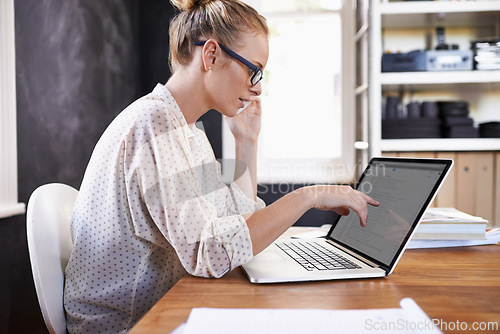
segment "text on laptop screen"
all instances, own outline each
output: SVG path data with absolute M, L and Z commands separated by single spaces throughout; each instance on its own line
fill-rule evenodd
M 406 163 L 387 161 L 375 161 L 366 171 L 357 188 L 379 202 L 379 207 L 368 206 L 368 219 L 366 228 L 360 227 L 358 215 L 353 211 L 347 216 L 342 216 L 331 232 L 330 237 L 339 242 L 351 248 L 356 249 L 365 255 L 385 265 L 389 266 L 401 247 L 403 241 L 412 228 L 425 203 L 428 199 L 441 176 L 447 167 L 445 163 L 441 164 L 423 163 L 419 162 L 411 163 Z

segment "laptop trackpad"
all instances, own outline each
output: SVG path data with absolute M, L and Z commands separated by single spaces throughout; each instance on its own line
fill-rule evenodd
M 253 261 L 265 262 L 269 262 L 286 261 L 288 256 L 281 251 L 277 250 L 272 247 L 263 251 L 254 257 Z

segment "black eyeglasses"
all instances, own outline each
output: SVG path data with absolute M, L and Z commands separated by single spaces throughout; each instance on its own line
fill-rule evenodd
M 258 85 L 256 84 L 261 81 L 263 77 L 263 73 L 261 69 L 260 68 L 228 48 L 223 45 L 219 43 L 219 45 L 223 51 L 225 51 L 228 55 L 237 60 L 243 64 L 253 71 L 253 74 L 250 81 L 251 81 L 252 86 Z M 197 46 L 202 46 L 207 42 L 205 41 L 196 41 L 192 43 Z

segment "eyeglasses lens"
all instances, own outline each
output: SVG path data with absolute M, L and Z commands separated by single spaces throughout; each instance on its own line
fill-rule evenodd
M 251 83 L 254 87 L 259 81 L 261 81 L 263 77 L 263 74 L 261 70 L 257 70 L 253 75 L 251 79 Z

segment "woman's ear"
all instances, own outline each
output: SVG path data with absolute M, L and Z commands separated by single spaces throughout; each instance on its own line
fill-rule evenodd
M 211 70 L 220 54 L 221 50 L 217 42 L 213 39 L 208 39 L 205 43 L 203 47 L 202 59 L 205 72 Z

